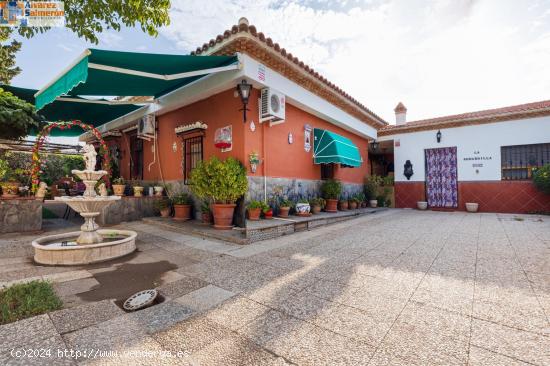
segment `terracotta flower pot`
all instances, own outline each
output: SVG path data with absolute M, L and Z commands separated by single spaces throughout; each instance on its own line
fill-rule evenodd
M 279 210 L 279 217 L 285 218 L 289 217 L 289 215 L 290 207 L 280 207 Z
M 326 204 L 325 211 L 328 212 L 333 213 L 337 212 L 337 208 L 338 200 L 334 199 L 326 199 Z
M 356 209 L 357 207 L 357 202 L 353 201 L 351 201 L 348 203 L 349 209 Z
M 119 185 L 117 184 L 113 184 L 112 187 L 113 187 L 114 195 L 120 196 L 124 196 L 125 186 L 124 184 Z
M 348 201 L 340 201 L 339 204 L 340 207 L 338 208 L 342 211 L 344 211 L 348 210 Z
M 0 184 L 2 188 L 2 197 L 7 198 L 14 198 L 19 196 L 19 191 L 20 183 L 18 182 L 4 182 Z
M 212 210 L 214 218 L 214 228 L 223 230 L 227 230 L 232 228 L 233 215 L 236 205 L 237 204 L 212 204 Z
M 319 205 L 315 205 L 311 206 L 311 211 L 313 214 L 317 214 L 321 212 L 321 206 Z
M 160 209 L 160 213 L 161 217 L 166 218 L 170 216 L 170 207 L 165 207 L 167 208 Z
M 201 215 L 202 222 L 206 224 L 210 224 L 212 221 L 212 217 L 210 212 L 202 212 Z
M 191 205 L 178 205 L 174 204 L 174 219 L 179 221 L 183 221 L 188 220 L 191 218 Z
M 249 208 L 248 210 L 247 208 L 248 214 L 248 219 L 252 221 L 256 221 L 260 220 L 261 208 Z

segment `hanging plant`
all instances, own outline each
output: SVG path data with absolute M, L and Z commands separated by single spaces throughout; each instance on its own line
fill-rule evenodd
M 78 120 L 66 122 L 56 122 L 46 125 L 38 134 L 32 150 L 32 164 L 31 171 L 32 191 L 36 193 L 40 180 L 40 175 L 43 173 L 41 167 L 43 162 L 40 155 L 40 150 L 43 144 L 54 128 L 58 128 L 62 130 L 68 129 L 77 126 L 86 131 L 90 131 L 99 142 L 100 146 L 99 153 L 103 158 L 103 168 L 107 173 L 102 179 L 108 188 L 110 186 L 111 166 L 110 161 L 109 150 L 98 129 L 91 125 L 82 122 Z

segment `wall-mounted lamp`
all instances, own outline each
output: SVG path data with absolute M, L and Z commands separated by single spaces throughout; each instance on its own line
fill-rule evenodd
M 438 132 L 436 134 L 436 138 L 438 143 L 440 143 L 441 142 L 442 134 L 440 130 L 438 130 Z
M 379 142 L 378 142 L 375 140 L 373 140 L 370 144 L 373 151 L 377 151 L 379 146 Z
M 243 109 L 239 109 L 243 111 L 243 122 L 246 123 L 246 111 L 248 111 L 247 106 L 249 100 L 251 88 L 252 88 L 252 84 L 247 83 L 247 81 L 243 79 L 240 84 L 237 85 L 237 91 L 240 97 L 243 104 Z

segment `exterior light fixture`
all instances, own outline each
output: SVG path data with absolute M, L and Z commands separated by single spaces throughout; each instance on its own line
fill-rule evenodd
M 240 84 L 237 85 L 237 91 L 240 97 L 243 104 L 243 108 L 239 110 L 241 111 L 242 109 L 243 113 L 243 122 L 246 123 L 246 111 L 248 111 L 247 106 L 249 100 L 250 94 L 250 92 L 252 88 L 252 84 L 247 83 L 247 81 L 243 79 Z
M 438 132 L 436 134 L 436 138 L 438 143 L 440 143 L 441 142 L 442 134 L 440 130 L 438 130 Z
M 378 142 L 375 140 L 374 139 L 371 143 L 371 147 L 373 151 L 377 151 L 379 146 L 379 142 Z

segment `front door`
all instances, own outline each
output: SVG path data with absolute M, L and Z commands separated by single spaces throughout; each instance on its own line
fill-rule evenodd
M 429 207 L 454 208 L 458 208 L 458 191 L 457 168 L 457 147 L 444 147 L 446 148 L 425 149 L 426 178 L 426 194 Z

